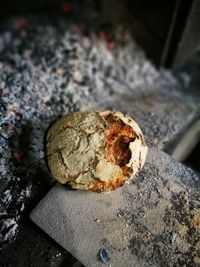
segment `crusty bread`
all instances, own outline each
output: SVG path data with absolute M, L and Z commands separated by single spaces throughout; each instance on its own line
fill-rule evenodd
M 105 111 L 88 111 L 86 112 L 74 112 L 64 116 L 55 121 L 48 131 L 46 142 L 46 153 L 49 167 L 52 174 L 59 183 L 71 185 L 73 188 L 89 190 L 100 192 L 115 190 L 120 187 L 141 169 L 145 161 L 147 150 L 143 135 L 139 127 L 135 121 L 129 117 L 119 112 Z

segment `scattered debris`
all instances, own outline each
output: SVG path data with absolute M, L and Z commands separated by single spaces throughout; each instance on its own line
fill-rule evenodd
M 121 218 L 123 216 L 121 215 L 123 214 L 119 213 L 118 212 L 117 217 Z

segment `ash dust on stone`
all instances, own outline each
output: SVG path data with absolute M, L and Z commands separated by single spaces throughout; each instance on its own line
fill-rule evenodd
M 128 201 L 129 205 L 125 208 L 119 211 L 121 215 L 120 219 L 132 229 L 132 237 L 130 238 L 128 247 L 132 254 L 138 258 L 138 260 L 143 259 L 150 265 L 157 266 L 185 266 L 195 266 L 195 257 L 199 256 L 200 224 L 200 208 L 198 187 L 194 187 L 193 182 L 200 179 L 197 177 L 190 178 L 190 182 L 182 179 L 185 175 L 187 171 L 182 167 L 180 163 L 176 163 L 177 167 L 168 172 L 168 177 L 163 176 L 162 170 L 166 170 L 168 167 L 166 156 L 163 159 L 163 164 L 162 169 L 157 167 L 155 155 L 150 152 L 144 169 L 135 180 L 133 184 L 134 192 L 127 193 L 125 197 Z M 153 181 L 149 182 L 148 177 L 154 177 Z M 154 166 L 150 166 L 152 161 Z M 179 171 L 175 172 L 177 168 Z M 151 158 L 150 163 L 149 158 Z

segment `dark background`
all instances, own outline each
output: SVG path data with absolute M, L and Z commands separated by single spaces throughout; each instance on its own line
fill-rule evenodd
M 162 66 L 171 67 L 174 61 L 175 56 L 178 50 L 178 47 L 185 29 L 193 2 L 198 2 L 197 9 L 199 6 L 199 1 L 185 0 L 153 0 L 149 1 L 145 0 L 126 0 L 122 1 L 118 0 L 72 0 L 68 1 L 58 0 L 43 0 L 37 1 L 15 0 L 1 1 L 0 18 L 2 20 L 9 16 L 14 15 L 41 14 L 62 15 L 68 18 L 69 16 L 74 19 L 80 20 L 85 16 L 91 15 L 90 13 L 94 6 L 103 17 L 104 15 L 104 22 L 116 25 L 122 24 L 130 30 L 134 38 L 143 48 L 146 52 L 147 56 L 158 66 Z

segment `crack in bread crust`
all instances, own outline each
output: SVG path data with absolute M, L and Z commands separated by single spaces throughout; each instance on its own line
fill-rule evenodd
M 110 114 L 106 116 L 107 126 L 105 132 L 108 148 L 108 159 L 118 165 L 123 169 L 123 174 L 126 176 L 130 175 L 131 171 L 132 171 L 130 167 L 126 167 L 126 166 L 129 162 L 131 158 L 131 149 L 129 148 L 130 142 L 134 142 L 134 141 L 137 136 L 135 132 L 132 128 L 132 127 L 124 123 L 121 119 L 116 116 L 112 115 L 114 114 Z
M 141 131 L 135 121 L 119 112 L 104 111 L 104 112 L 93 111 L 89 112 L 75 112 L 60 118 L 55 122 L 49 130 L 46 141 L 46 152 L 49 168 L 56 179 L 63 184 L 68 184 L 74 188 L 96 191 L 97 192 L 111 191 L 120 187 L 142 168 L 145 159 L 147 148 Z

